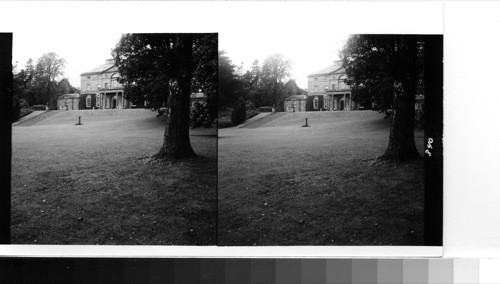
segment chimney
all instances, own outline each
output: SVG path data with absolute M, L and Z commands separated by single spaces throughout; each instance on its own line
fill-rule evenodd
M 115 60 L 113 59 L 107 59 L 106 62 L 106 64 L 114 64 L 115 62 Z
M 341 60 L 337 60 L 333 62 L 335 63 L 333 64 L 335 68 L 339 68 L 342 67 L 342 61 Z

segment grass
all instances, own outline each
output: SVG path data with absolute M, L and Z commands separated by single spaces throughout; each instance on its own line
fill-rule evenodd
M 149 162 L 148 157 L 156 153 L 161 147 L 165 122 L 156 118 L 152 112 L 143 110 L 76 111 L 60 112 L 32 126 L 26 127 L 13 127 L 12 192 L 12 231 L 11 242 L 17 244 L 85 244 L 216 245 L 216 144 L 215 129 L 196 129 L 191 132 L 191 144 L 199 157 L 181 162 Z M 82 126 L 75 126 L 78 116 L 82 116 Z
M 389 121 L 383 119 L 383 114 L 369 111 L 337 112 L 293 113 L 281 115 L 256 129 L 219 129 L 219 179 L 218 183 L 219 209 L 219 245 L 423 245 L 424 180 L 423 159 L 406 163 L 378 163 L 375 157 L 382 155 L 388 144 Z M 423 151 L 423 131 L 416 131 L 416 146 Z M 310 127 L 302 127 L 308 117 Z

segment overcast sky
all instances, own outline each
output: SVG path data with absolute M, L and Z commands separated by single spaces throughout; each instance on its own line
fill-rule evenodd
M 442 6 L 438 3 L 395 3 L 391 5 L 380 3 L 337 3 L 325 1 L 310 2 L 300 1 L 293 2 L 278 1 L 265 3 L 259 2 L 213 2 L 209 1 L 161 2 L 119 2 L 109 1 L 87 2 L 82 1 L 41 3 L 42 2 L 18 2 L 0 3 L 0 10 L 10 11 L 0 18 L 0 30 L 14 32 L 13 61 L 22 69 L 30 57 L 35 61 L 46 52 L 55 52 L 67 61 L 64 76 L 76 87 L 80 86 L 80 74 L 104 63 L 109 58 L 122 33 L 145 32 L 165 33 L 172 32 L 217 32 L 219 36 L 219 50 L 225 50 L 235 66 L 243 64 L 247 70 L 256 58 L 261 64 L 268 55 L 280 53 L 293 62 L 291 76 L 303 88 L 307 88 L 307 75 L 331 65 L 338 57 L 338 52 L 343 46 L 349 34 L 362 33 L 442 33 Z M 115 24 L 105 21 L 109 18 L 109 11 L 113 11 L 117 19 L 128 19 Z M 87 15 L 96 20 L 83 21 L 75 15 Z M 57 17 L 46 17 L 47 13 L 58 11 Z M 356 18 L 351 12 L 356 11 Z
M 307 75 L 331 65 L 333 60 L 338 59 L 338 50 L 341 49 L 348 35 L 344 34 L 330 34 L 325 37 L 323 31 L 299 33 L 290 30 L 278 33 L 271 29 L 252 33 L 244 33 L 229 31 L 219 32 L 219 49 L 224 50 L 236 66 L 240 66 L 243 61 L 243 69 L 248 69 L 256 58 L 262 64 L 265 58 L 279 52 L 292 61 L 291 77 L 296 80 L 300 87 L 307 88 Z M 18 69 L 24 68 L 28 59 L 32 58 L 34 62 L 45 53 L 54 52 L 67 60 L 64 74 L 73 86 L 80 87 L 80 74 L 105 63 L 106 59 L 111 58 L 111 49 L 115 47 L 122 33 L 115 33 L 72 34 L 62 37 L 55 34 L 40 34 L 16 33 L 14 37 L 13 56 L 14 64 L 17 60 Z
M 105 60 L 111 58 L 111 51 L 119 41 L 121 33 L 94 33 L 90 34 L 80 33 L 68 34 L 64 36 L 54 33 L 15 33 L 13 41 L 13 63 L 17 63 L 17 69 L 19 70 L 24 68 L 29 58 L 32 58 L 35 65 L 38 58 L 44 54 L 50 52 L 54 52 L 66 60 L 66 64 L 63 77 L 67 77 L 72 85 L 76 87 L 80 87 L 80 74 L 105 63 Z
M 338 60 L 338 52 L 343 46 L 349 34 L 342 33 L 338 34 L 332 33 L 325 34 L 322 30 L 313 31 L 307 30 L 284 30 L 279 33 L 272 29 L 262 31 L 258 31 L 254 33 L 221 33 L 219 38 L 220 48 L 226 51 L 228 56 L 236 66 L 240 66 L 242 62 L 245 70 L 249 69 L 255 59 L 259 60 L 260 65 L 262 66 L 264 59 L 270 55 L 280 53 L 292 61 L 291 78 L 296 80 L 297 84 L 302 88 L 307 88 L 307 75 L 315 72 L 333 64 L 333 60 Z

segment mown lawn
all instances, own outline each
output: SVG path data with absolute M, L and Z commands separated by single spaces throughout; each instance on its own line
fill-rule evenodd
M 370 111 L 350 112 L 295 113 L 282 116 L 256 129 L 219 129 L 219 180 L 218 184 L 219 208 L 219 244 L 228 246 L 243 245 L 423 245 L 424 180 L 423 159 L 406 163 L 378 163 L 375 157 L 382 155 L 387 146 L 389 133 L 389 121 L 382 119 L 384 115 Z M 416 131 L 416 146 L 423 151 L 423 131 Z M 307 116 L 311 127 L 302 127 Z
M 12 185 L 12 232 L 11 241 L 15 244 L 85 244 L 216 245 L 217 200 L 216 191 L 216 129 L 196 129 L 191 132 L 191 144 L 199 157 L 188 161 L 151 163 L 147 157 L 156 153 L 161 146 L 165 122 L 155 117 L 153 113 L 133 111 L 128 115 L 115 111 L 112 116 L 101 117 L 98 111 L 91 111 L 83 120 L 84 126 L 74 126 L 76 120 L 72 117 L 56 117 L 33 126 L 13 128 Z

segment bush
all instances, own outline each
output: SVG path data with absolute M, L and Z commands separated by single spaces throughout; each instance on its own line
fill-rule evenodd
M 254 102 L 248 101 L 245 102 L 246 110 L 253 110 L 255 109 L 255 105 L 252 103 Z
M 233 110 L 231 114 L 231 120 L 234 125 L 238 125 L 242 123 L 246 120 L 246 109 L 245 102 L 241 96 L 235 104 Z
M 20 117 L 23 117 L 33 112 L 33 110 L 29 108 L 21 108 L 21 113 Z
M 211 117 L 207 104 L 203 104 L 196 102 L 194 108 L 191 109 L 191 115 L 190 119 L 191 127 L 194 128 L 203 126 L 204 127 L 210 127 L 215 125 L 216 119 Z
M 268 106 L 261 106 L 263 107 L 259 107 L 257 110 L 260 112 L 272 112 L 272 107 Z
M 20 102 L 17 96 L 15 95 L 13 96 L 12 105 L 12 111 L 11 122 L 14 122 L 18 120 L 21 116 L 21 109 Z
M 20 99 L 20 104 L 21 108 L 29 108 L 29 104 L 28 104 L 27 100 L 23 99 Z
M 30 108 L 34 111 L 39 111 L 44 110 L 46 109 L 46 105 L 34 105 Z

